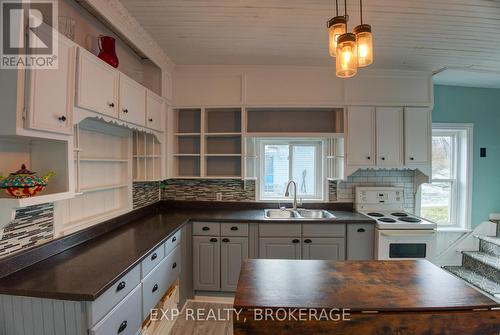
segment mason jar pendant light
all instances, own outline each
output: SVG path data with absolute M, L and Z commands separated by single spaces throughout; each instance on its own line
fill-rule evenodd
M 357 50 L 357 58 L 359 67 L 365 67 L 371 65 L 373 62 L 373 40 L 371 26 L 363 23 L 362 0 L 360 0 L 360 14 L 361 24 L 355 27 L 353 31 L 356 36 Z
M 346 0 L 344 1 L 345 9 L 345 15 L 346 19 L 345 26 L 345 33 L 339 36 L 337 40 L 336 63 L 336 73 L 337 77 L 343 78 L 347 78 L 355 76 L 357 72 L 358 60 L 357 61 L 358 54 L 357 50 L 356 35 L 352 33 L 347 33 L 347 9 Z
M 331 57 L 336 57 L 337 43 L 338 37 L 346 32 L 346 16 L 338 16 L 338 0 L 336 0 L 336 16 L 331 19 L 327 22 L 327 27 L 329 31 L 329 53 Z

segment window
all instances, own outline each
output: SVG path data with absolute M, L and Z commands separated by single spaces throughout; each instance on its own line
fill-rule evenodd
M 420 191 L 420 215 L 424 218 L 436 222 L 440 227 L 461 228 L 470 228 L 470 200 L 472 155 L 471 157 L 472 126 L 467 124 L 434 124 L 432 134 L 432 170 L 431 183 L 423 184 Z
M 261 139 L 259 142 L 260 158 L 259 198 L 265 200 L 284 200 L 286 187 L 287 184 L 291 179 L 297 183 L 297 197 L 306 200 L 310 199 L 319 200 L 323 200 L 323 145 L 322 141 L 316 140 L 309 140 Z

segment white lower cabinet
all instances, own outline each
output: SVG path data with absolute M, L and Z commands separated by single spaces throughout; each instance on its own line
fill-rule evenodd
M 313 260 L 345 260 L 345 238 L 305 238 L 303 241 L 302 259 Z
M 216 291 L 220 290 L 220 240 L 218 236 L 193 236 L 193 285 L 195 290 Z
M 102 320 L 89 331 L 90 335 L 108 335 L 112 334 L 129 335 L 136 335 L 142 325 L 141 302 L 141 287 L 139 285 Z
M 221 290 L 227 292 L 232 292 L 236 291 L 242 261 L 248 258 L 248 238 L 242 237 L 223 237 L 221 245 Z

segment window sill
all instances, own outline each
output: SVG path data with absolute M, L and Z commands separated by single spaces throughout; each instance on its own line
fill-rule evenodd
M 472 229 L 465 228 L 459 227 L 438 227 L 437 230 L 439 232 L 459 232 L 468 233 L 472 231 Z

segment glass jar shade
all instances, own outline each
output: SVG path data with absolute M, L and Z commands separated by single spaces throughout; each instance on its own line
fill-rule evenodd
M 357 47 L 355 34 L 347 33 L 340 36 L 337 42 L 336 63 L 336 73 L 337 77 L 344 78 L 348 78 L 356 75 L 357 71 Z
M 329 53 L 331 57 L 336 57 L 337 41 L 339 36 L 345 33 L 346 29 L 345 24 L 346 22 L 344 17 L 339 16 L 333 18 L 329 21 L 328 22 L 327 26 L 329 31 Z
M 373 62 L 373 38 L 370 25 L 360 25 L 353 30 L 356 35 L 357 50 L 358 62 L 358 67 L 363 67 L 371 65 Z

